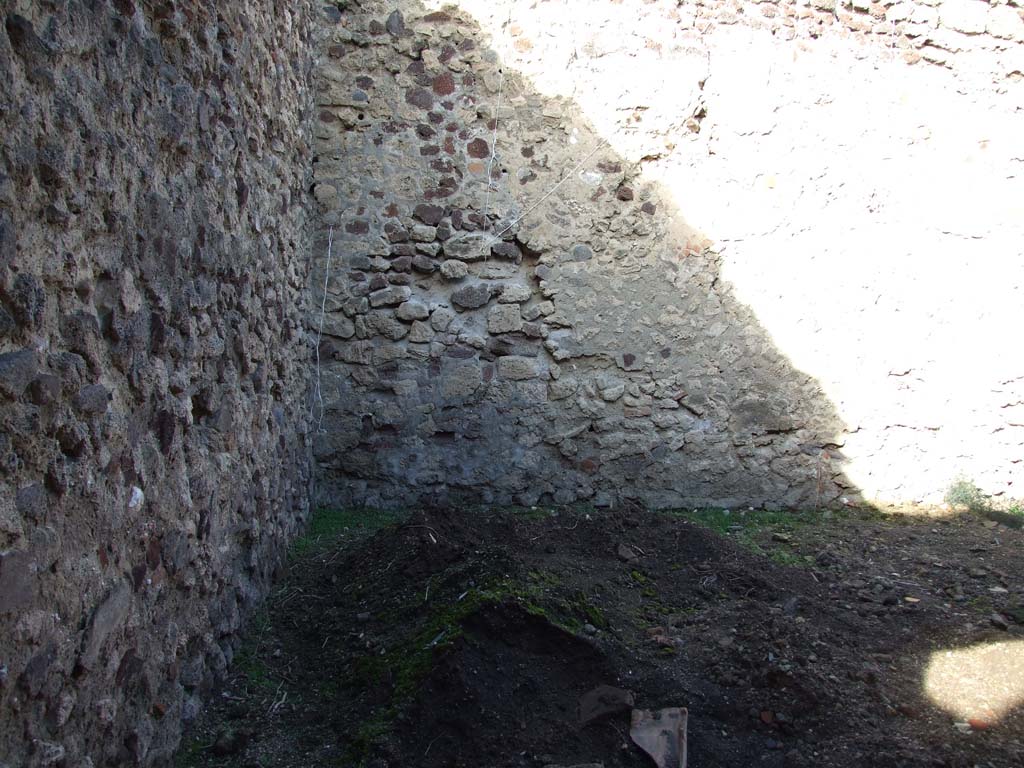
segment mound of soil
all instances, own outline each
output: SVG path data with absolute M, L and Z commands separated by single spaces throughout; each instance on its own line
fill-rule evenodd
M 640 510 L 529 515 L 513 512 L 464 513 L 428 509 L 361 542 L 347 538 L 296 561 L 236 664 L 233 676 L 182 752 L 181 765 L 523 768 L 600 763 L 608 768 L 652 766 L 650 759 L 629 741 L 629 709 L 585 724 L 579 721 L 580 699 L 601 684 L 631 691 L 637 708 L 688 707 L 690 766 L 1024 766 L 1024 714 L 1019 706 L 1000 717 L 985 712 L 965 723 L 927 695 L 924 677 L 935 651 L 1024 638 L 1014 607 L 1023 605 L 1020 533 L 973 519 L 913 522 L 853 517 L 807 525 L 785 534 L 766 530 L 740 543 L 677 517 Z

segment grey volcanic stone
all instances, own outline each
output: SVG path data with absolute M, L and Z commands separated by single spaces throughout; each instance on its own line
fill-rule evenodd
M 411 300 L 403 303 L 396 309 L 396 314 L 400 319 L 410 321 L 427 319 L 430 314 L 429 310 L 425 304 L 417 300 Z
M 400 304 L 408 300 L 411 296 L 412 292 L 410 288 L 406 286 L 391 286 L 372 292 L 369 297 L 370 305 L 374 307 L 391 306 Z
M 453 281 L 459 280 L 465 278 L 468 274 L 468 267 L 464 262 L 456 260 L 450 259 L 441 263 L 441 274 L 445 279 Z
M 20 397 L 35 376 L 38 369 L 38 354 L 33 350 L 27 349 L 15 352 L 0 354 L 0 392 L 12 399 Z
M 491 290 L 490 286 L 484 283 L 476 283 L 457 289 L 451 296 L 452 303 L 461 308 L 466 309 L 472 309 L 484 306 L 489 301 L 491 294 Z
M 111 396 L 110 391 L 105 387 L 101 385 L 90 385 L 80 389 L 75 398 L 75 407 L 81 412 L 87 414 L 96 414 L 106 412 Z

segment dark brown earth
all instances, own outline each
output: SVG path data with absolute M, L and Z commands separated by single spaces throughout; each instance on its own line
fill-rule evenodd
M 940 517 L 853 511 L 842 515 L 758 513 L 696 513 L 725 536 L 672 514 L 643 511 L 475 511 L 427 510 L 367 537 L 355 528 L 305 543 L 235 663 L 232 676 L 190 735 L 180 757 L 181 766 L 338 766 L 474 768 L 602 763 L 606 768 L 654 765 L 630 740 L 628 711 L 582 727 L 576 715 L 580 696 L 603 683 L 632 691 L 639 709 L 684 706 L 689 709 L 689 760 L 695 768 L 754 766 L 1024 766 L 1024 710 L 1019 705 L 1003 715 L 984 707 L 970 717 L 941 707 L 925 691 L 926 669 L 934 654 L 996 642 L 1024 647 L 1023 532 L 971 515 Z

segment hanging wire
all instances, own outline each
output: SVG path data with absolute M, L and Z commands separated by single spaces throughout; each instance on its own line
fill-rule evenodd
M 504 74 L 503 69 L 499 69 L 499 81 L 497 97 L 494 115 L 494 123 L 492 137 L 492 141 L 490 147 L 490 154 L 486 172 L 487 176 L 487 187 L 484 212 L 485 221 L 486 223 L 489 211 L 489 202 L 492 185 L 492 169 L 496 153 L 496 144 L 498 129 L 498 124 L 501 106 L 501 102 Z
M 500 237 L 522 221 L 549 197 L 566 181 L 571 177 L 592 157 L 601 149 L 608 144 L 608 139 L 602 139 L 592 151 L 571 170 L 562 177 L 555 185 L 520 216 L 495 235 L 495 237 Z
M 310 420 L 312 420 L 314 407 L 318 402 L 320 409 L 316 432 L 320 434 L 325 411 L 325 409 L 321 388 L 321 375 L 320 344 L 322 339 L 325 316 L 325 311 L 332 254 L 333 236 L 333 226 L 329 229 L 329 234 L 321 312 L 316 347 L 315 401 L 310 405 Z

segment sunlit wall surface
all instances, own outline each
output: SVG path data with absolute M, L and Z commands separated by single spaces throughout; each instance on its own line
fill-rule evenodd
M 637 165 L 640 181 L 655 182 L 670 193 L 683 216 L 708 242 L 680 242 L 680 249 L 709 245 L 722 254 L 722 275 L 795 367 L 815 377 L 847 426 L 842 448 L 848 475 L 868 499 L 937 502 L 956 475 L 967 476 L 991 493 L 1022 497 L 1024 442 L 1024 354 L 1021 349 L 1024 291 L 1024 23 L 1017 8 L 971 1 L 864 7 L 770 3 L 591 2 L 586 0 L 527 4 L 504 0 L 459 0 L 489 34 L 499 57 L 547 95 L 571 98 L 616 152 Z

